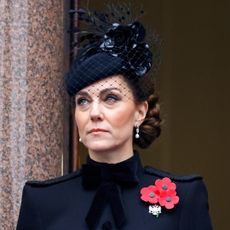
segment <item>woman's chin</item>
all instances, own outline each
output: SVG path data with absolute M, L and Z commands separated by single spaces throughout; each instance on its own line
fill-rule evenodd
M 109 143 L 105 141 L 106 142 L 102 141 L 94 141 L 96 142 L 92 142 L 88 145 L 85 146 L 92 152 L 104 152 L 109 150 L 113 148 L 113 146 L 111 145 L 109 145 Z

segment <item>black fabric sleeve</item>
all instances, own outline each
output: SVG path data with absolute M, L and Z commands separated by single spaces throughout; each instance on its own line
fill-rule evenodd
M 36 199 L 32 196 L 34 196 L 31 186 L 27 185 L 25 185 L 23 190 L 21 206 L 19 216 L 17 225 L 16 230 L 42 230 L 41 223 L 41 221 L 39 217 L 39 211 L 35 204 Z
M 180 221 L 180 230 L 213 230 L 209 213 L 208 196 L 206 188 L 202 179 L 199 179 L 189 183 L 190 184 L 188 188 L 184 202 L 183 201 L 184 206 L 182 210 Z

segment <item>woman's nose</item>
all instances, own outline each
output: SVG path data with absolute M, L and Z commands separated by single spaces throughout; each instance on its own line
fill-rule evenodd
M 91 120 L 96 121 L 101 120 L 103 119 L 103 115 L 101 107 L 99 102 L 98 101 L 94 101 L 91 106 L 90 116 Z

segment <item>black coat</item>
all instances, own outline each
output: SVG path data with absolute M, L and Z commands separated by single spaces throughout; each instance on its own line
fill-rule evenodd
M 207 193 L 205 186 L 201 177 L 197 176 L 178 176 L 155 169 L 151 167 L 143 167 L 137 158 L 138 163 L 137 176 L 139 180 L 137 185 L 129 187 L 119 185 L 126 219 L 126 224 L 120 229 L 125 230 L 210 230 L 212 229 L 209 215 Z M 23 192 L 21 208 L 17 228 L 17 230 L 84 230 L 88 229 L 85 219 L 94 198 L 96 190 L 86 190 L 82 185 L 82 173 L 81 170 L 59 178 L 42 182 L 27 182 L 24 188 Z M 154 184 L 155 180 L 164 177 L 169 177 L 177 186 L 177 193 L 180 199 L 178 204 L 174 208 L 170 210 L 163 208 L 161 214 L 157 217 L 149 213 L 148 204 L 144 202 L 140 199 L 140 189 L 148 186 Z M 111 210 L 111 206 L 107 204 L 97 225 L 96 229 L 118 229 L 115 224 L 113 215 Z

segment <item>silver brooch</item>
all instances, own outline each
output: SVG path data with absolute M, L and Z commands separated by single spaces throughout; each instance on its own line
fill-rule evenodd
M 157 217 L 159 217 L 159 216 L 161 213 L 161 206 L 157 205 L 149 205 L 149 213 Z

